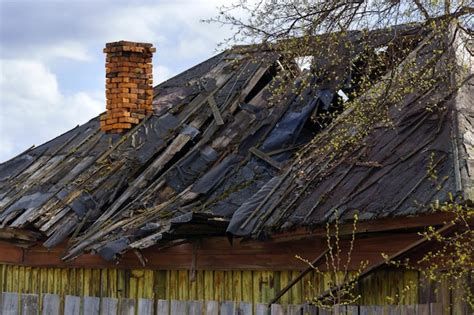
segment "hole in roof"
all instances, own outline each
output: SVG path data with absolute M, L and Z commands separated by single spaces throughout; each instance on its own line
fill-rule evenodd
M 298 57 L 295 57 L 294 60 L 300 71 L 306 70 L 310 70 L 311 66 L 313 62 L 314 57 L 312 56 L 302 56 Z

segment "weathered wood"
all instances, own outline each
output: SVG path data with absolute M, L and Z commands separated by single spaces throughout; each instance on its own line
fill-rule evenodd
M 400 308 L 400 315 L 415 315 L 416 313 L 416 309 L 415 305 L 401 305 Z
M 318 314 L 321 315 L 332 315 L 332 312 L 330 310 L 319 308 L 318 310 Z
M 250 303 L 244 302 L 240 302 L 239 305 L 239 311 L 238 315 L 252 315 L 253 311 L 253 305 Z
M 429 309 L 429 304 L 417 304 L 416 307 L 416 314 L 419 315 L 427 315 L 431 314 L 429 313 L 430 307 Z
M 188 305 L 186 301 L 171 300 L 171 315 L 177 315 L 188 314 Z
M 235 302 L 231 301 L 225 301 L 221 303 L 220 310 L 220 315 L 232 315 L 236 314 L 236 307 Z
M 285 314 L 283 305 L 277 304 L 271 304 L 270 311 L 271 311 L 271 315 L 283 315 Z
M 166 300 L 159 299 L 157 302 L 157 308 L 156 306 L 157 311 L 157 315 L 169 315 L 169 302 L 170 301 Z
M 369 266 L 361 273 L 357 279 L 354 279 L 331 288 L 318 296 L 317 299 L 321 299 L 327 296 L 332 293 L 339 291 L 350 283 L 355 281 L 359 281 L 370 274 L 386 265 L 386 261 L 382 260 Z M 428 237 L 423 237 L 418 239 L 414 242 L 403 248 L 394 254 L 389 256 L 389 261 L 396 261 L 406 255 L 411 251 L 415 249 L 429 241 Z M 455 227 L 455 223 L 447 223 L 436 231 L 439 233 L 442 235 L 450 231 Z
M 217 105 L 214 97 L 212 93 L 208 98 L 208 103 L 211 109 L 211 111 L 215 120 L 217 125 L 219 126 L 224 125 L 224 121 L 220 113 L 219 109 Z
M 258 303 L 256 306 L 256 315 L 269 315 L 270 313 L 270 309 L 267 304 L 262 303 Z
M 114 298 L 102 298 L 101 303 L 100 314 L 103 315 L 113 314 L 117 314 L 118 308 L 118 299 Z
M 218 315 L 219 309 L 219 303 L 216 301 L 207 301 L 206 304 L 206 315 Z
M 362 305 L 359 308 L 359 315 L 367 315 L 372 314 L 371 307 L 372 306 Z
M 58 315 L 60 310 L 60 298 L 58 295 L 54 294 L 43 294 L 42 297 L 42 314 L 45 315 Z
M 22 294 L 21 297 L 21 314 L 24 315 L 37 315 L 39 310 L 38 305 L 38 295 L 36 294 Z
M 141 315 L 153 315 L 153 300 L 149 299 L 144 299 L 140 298 L 138 301 L 138 314 Z
M 305 306 L 301 304 L 289 304 L 291 305 L 287 305 L 287 314 L 290 315 L 299 315 L 303 314 L 305 310 Z
M 315 305 L 311 305 L 307 304 L 304 307 L 303 314 L 308 315 L 316 315 L 318 314 L 318 310 L 316 306 Z
M 124 299 L 120 299 L 119 304 L 119 313 L 117 314 L 124 315 L 135 315 L 135 307 L 136 301 L 135 299 L 125 298 Z
M 270 165 L 279 170 L 283 169 L 282 168 L 281 164 L 269 156 L 265 153 L 254 147 L 250 148 L 249 151 L 257 157 L 268 163 Z
M 188 304 L 189 311 L 189 315 L 202 315 L 203 313 L 203 304 L 201 301 L 197 301 L 196 300 L 192 301 L 189 301 Z
M 66 295 L 64 305 L 64 313 L 70 315 L 79 315 L 80 313 L 81 298 L 76 296 Z
M 349 315 L 358 315 L 359 313 L 359 309 L 357 305 L 347 305 L 346 308 L 346 314 Z
M 1 310 L 1 314 L 6 315 L 17 315 L 19 312 L 18 306 L 19 308 L 18 293 L 3 292 L 1 302 L 2 300 Z
M 85 296 L 83 298 L 83 314 L 88 314 L 95 315 L 100 313 L 100 298 L 97 297 Z

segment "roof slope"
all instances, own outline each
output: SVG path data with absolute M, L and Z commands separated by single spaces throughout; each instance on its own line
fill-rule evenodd
M 339 79 L 319 78 L 312 72 L 298 73 L 292 82 L 282 88 L 287 91 L 274 100 L 270 90 L 282 82 L 277 74 L 296 70 L 281 70 L 278 53 L 270 51 L 250 52 L 244 50 L 224 52 L 155 87 L 154 114 L 148 117 L 134 129 L 122 135 L 102 133 L 96 118 L 36 148 L 27 151 L 0 165 L 0 236 L 23 246 L 40 239 L 46 247 L 52 247 L 70 237 L 69 247 L 63 259 L 72 259 L 86 251 L 98 252 L 106 259 L 115 259 L 126 250 L 144 248 L 157 244 L 169 245 L 178 240 L 228 233 L 240 236 L 259 236 L 297 226 L 313 226 L 328 221 L 336 207 L 345 218 L 350 218 L 356 210 L 366 220 L 390 216 L 405 216 L 427 212 L 429 202 L 446 199 L 446 191 L 463 191 L 472 183 L 473 139 L 472 85 L 464 85 L 459 93 L 453 93 L 448 81 L 439 81 L 436 87 L 425 90 L 421 87 L 388 109 L 393 124 L 389 125 L 371 116 L 372 109 L 366 108 L 368 126 L 351 123 L 353 108 L 347 109 L 325 130 L 310 120 L 338 110 L 339 98 L 336 93 L 343 85 L 350 73 L 348 64 L 336 66 Z M 424 67 L 435 47 L 424 41 L 395 69 L 403 69 L 403 64 L 414 58 Z M 341 155 L 328 144 L 348 129 L 355 134 L 365 129 L 359 143 L 345 143 Z M 427 177 L 426 165 L 435 165 L 439 180 L 436 184 Z M 374 87 L 359 99 L 359 103 L 373 96 Z M 353 33 L 349 40 L 357 44 L 361 33 Z M 458 121 L 457 104 L 464 104 L 461 117 Z M 440 68 L 449 58 L 448 53 L 436 67 Z M 435 110 L 428 112 L 424 109 L 430 103 Z M 382 46 L 386 43 L 381 39 L 374 46 Z M 353 59 L 362 49 L 347 57 Z M 420 31 L 412 27 L 407 34 Z M 318 64 L 331 70 L 333 66 Z M 304 80 L 312 84 L 301 85 Z

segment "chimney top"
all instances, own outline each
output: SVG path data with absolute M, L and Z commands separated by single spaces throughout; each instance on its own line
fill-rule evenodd
M 141 43 L 126 41 L 119 41 L 117 42 L 107 43 L 103 51 L 106 53 L 106 96 L 107 102 L 106 109 L 106 113 L 101 116 L 100 121 L 101 129 L 106 132 L 117 133 L 121 133 L 131 128 L 138 123 L 148 115 L 153 113 L 152 101 L 153 97 L 152 64 L 152 55 L 156 50 L 151 43 Z

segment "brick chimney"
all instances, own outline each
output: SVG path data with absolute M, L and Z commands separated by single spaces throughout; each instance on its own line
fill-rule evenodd
M 112 133 L 121 133 L 131 128 L 142 120 L 148 114 L 153 113 L 152 103 L 153 97 L 152 60 L 152 55 L 156 50 L 152 44 L 123 41 L 107 43 L 103 51 L 106 53 L 106 113 L 100 117 L 100 122 L 101 130 Z

